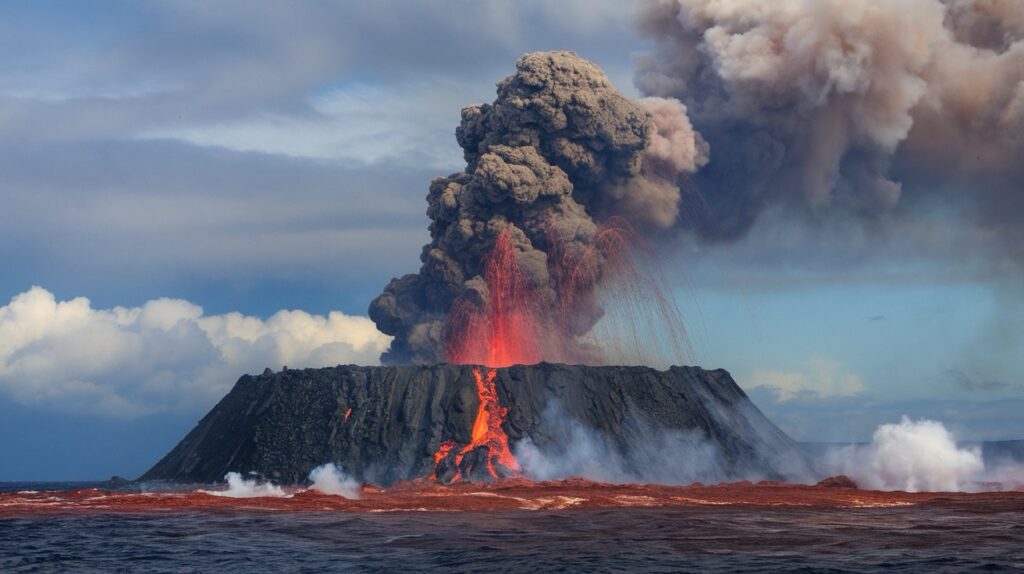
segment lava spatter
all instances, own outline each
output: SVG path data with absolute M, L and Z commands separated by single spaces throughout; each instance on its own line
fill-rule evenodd
M 460 364 L 476 364 L 491 367 L 503 367 L 515 364 L 535 364 L 543 358 L 540 343 L 546 321 L 539 309 L 535 296 L 522 274 L 516 259 L 516 251 L 508 235 L 502 232 L 498 237 L 487 260 L 484 278 L 487 288 L 487 299 L 483 304 L 463 298 L 456 301 L 449 315 L 446 341 L 448 362 Z

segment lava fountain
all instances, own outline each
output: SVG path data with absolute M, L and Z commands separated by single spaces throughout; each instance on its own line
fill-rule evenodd
M 520 465 L 511 451 L 507 435 L 502 429 L 508 410 L 500 404 L 494 381 L 496 368 L 520 364 L 533 364 L 542 361 L 540 329 L 545 323 L 538 310 L 533 293 L 524 279 L 517 263 L 515 250 L 507 234 L 503 233 L 498 236 L 486 263 L 484 279 L 488 289 L 488 299 L 484 305 L 465 299 L 456 300 L 449 315 L 446 352 L 451 363 L 482 365 L 488 368 L 473 369 L 479 406 L 471 431 L 471 441 L 458 450 L 454 441 L 444 441 L 434 455 L 435 468 L 450 463 L 456 470 L 451 482 L 463 480 L 466 456 L 480 449 L 487 478 L 498 478 L 520 473 Z M 432 479 L 438 477 L 435 469 Z
M 541 361 L 544 356 L 540 345 L 542 329 L 547 322 L 540 313 L 533 291 L 523 277 L 516 259 L 516 252 L 507 233 L 500 233 L 486 263 L 484 277 L 487 288 L 487 301 L 482 304 L 462 297 L 455 301 L 449 314 L 446 341 L 446 354 L 449 362 L 459 364 L 474 364 L 492 367 L 504 367 L 516 364 L 534 364 Z
M 635 256 L 636 233 L 623 218 L 615 217 L 601 225 L 590 244 L 571 253 L 553 232 L 549 238 L 549 271 L 557 286 L 557 300 L 547 303 L 539 296 L 521 272 L 513 243 L 506 232 L 500 233 L 485 263 L 483 278 L 487 288 L 484 302 L 464 296 L 454 301 L 446 326 L 446 356 L 450 363 L 484 366 L 473 371 L 479 404 L 469 443 L 458 449 L 454 441 L 445 441 L 434 454 L 435 472 L 444 463 L 456 468 L 452 481 L 461 480 L 472 464 L 462 464 L 469 454 L 481 448 L 487 477 L 496 478 L 517 474 L 520 467 L 509 447 L 508 438 L 502 427 L 507 411 L 500 403 L 494 383 L 497 368 L 520 364 L 534 364 L 546 359 L 580 363 L 593 361 L 602 346 L 608 346 L 609 341 L 587 347 L 580 345 L 574 323 L 577 306 L 592 304 L 593 284 L 606 285 L 613 298 L 622 302 L 623 313 L 609 317 L 609 322 L 624 318 L 613 329 L 628 336 L 640 356 L 645 343 L 639 334 L 637 324 L 647 318 L 652 307 L 669 340 L 678 348 L 683 328 L 677 309 L 663 296 L 655 281 L 639 271 Z

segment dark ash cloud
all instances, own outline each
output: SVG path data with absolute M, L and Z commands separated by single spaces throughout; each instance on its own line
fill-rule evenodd
M 881 3 L 868 0 L 808 2 L 781 7 L 752 0 L 725 3 L 706 0 L 652 0 L 641 3 L 637 16 L 637 29 L 655 42 L 654 50 L 638 57 L 637 86 L 648 95 L 680 98 L 687 106 L 694 125 L 711 146 L 711 162 L 691 179 L 708 206 L 691 223 L 706 239 L 731 240 L 744 236 L 765 210 L 778 205 L 818 220 L 838 211 L 881 221 L 916 205 L 939 202 L 993 233 L 1000 247 L 1018 261 L 1024 260 L 1019 221 L 1024 212 L 1024 170 L 1019 159 L 1024 153 L 1024 31 L 1018 3 L 995 0 L 903 0 Z
M 706 145 L 693 131 L 680 102 L 663 98 L 635 101 L 621 95 L 597 66 L 569 52 L 527 53 L 517 64 L 517 73 L 499 82 L 495 102 L 465 107 L 456 135 L 467 163 L 465 170 L 433 181 L 428 195 L 431 241 L 423 250 L 421 272 L 394 279 L 371 305 L 369 314 L 383 332 L 396 337 L 384 361 L 427 363 L 444 361 L 445 319 L 457 298 L 485 303 L 491 295 L 483 278 L 485 261 L 500 234 L 512 240 L 518 264 L 532 292 L 551 309 L 562 309 L 563 321 L 551 345 L 543 346 L 546 360 L 585 362 L 588 354 L 573 341 L 590 330 L 604 313 L 593 293 L 610 269 L 608 261 L 595 248 L 600 222 L 613 216 L 624 216 L 641 229 L 665 229 L 675 224 L 683 200 L 676 179 L 706 162 Z M 588 273 L 569 276 L 562 260 L 589 258 Z M 574 297 L 569 301 L 566 286 L 572 280 Z

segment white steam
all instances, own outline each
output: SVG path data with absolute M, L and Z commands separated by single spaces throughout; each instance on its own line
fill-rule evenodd
M 599 434 L 576 423 L 569 443 L 552 448 L 541 449 L 528 437 L 516 445 L 515 454 L 526 475 L 533 480 L 555 480 L 573 477 L 581 477 L 599 482 L 620 484 L 629 483 L 687 484 L 697 482 L 719 482 L 726 479 L 717 450 L 712 443 L 695 433 L 667 432 L 652 436 L 650 442 L 635 444 L 628 461 Z
M 391 339 L 377 331 L 370 319 L 332 312 L 325 316 L 298 311 L 279 311 L 266 320 L 237 313 L 205 316 L 202 308 L 185 300 L 161 298 L 133 308 L 94 309 L 84 297 L 61 301 L 42 287 L 35 287 L 12 298 L 8 305 L 0 307 L 0 392 L 23 404 L 39 404 L 60 409 L 129 416 L 167 409 L 205 406 L 225 393 L 241 374 L 261 371 L 264 367 L 320 367 L 348 363 L 374 364 Z
M 831 450 L 825 455 L 824 468 L 829 473 L 847 475 L 862 488 L 880 490 L 897 490 L 911 492 L 977 491 L 995 488 L 1019 488 L 1024 482 L 1024 466 L 1010 463 L 995 465 L 987 470 L 979 447 L 963 448 L 958 446 L 953 436 L 941 422 L 926 420 L 915 421 L 904 416 L 900 423 L 880 425 L 869 445 L 856 445 Z
M 608 483 L 637 483 L 690 484 L 696 482 L 719 482 L 728 478 L 720 453 L 714 444 L 699 433 L 660 429 L 637 423 L 636 433 L 625 433 L 621 436 L 613 437 L 591 428 L 568 416 L 559 401 L 550 401 L 543 414 L 540 429 L 547 439 L 536 441 L 529 436 L 513 446 L 513 451 L 526 476 L 534 480 L 554 480 L 577 477 Z M 626 441 L 627 445 L 623 448 L 616 440 Z
M 276 497 L 289 497 L 282 488 L 269 482 L 262 482 L 255 478 L 247 479 L 237 472 L 230 472 L 224 477 L 229 487 L 225 490 L 200 490 L 200 492 L 216 496 L 235 498 Z
M 359 499 L 361 494 L 361 484 L 332 463 L 327 463 L 312 470 L 308 479 L 313 483 L 311 488 L 326 494 L 340 496 L 349 499 Z

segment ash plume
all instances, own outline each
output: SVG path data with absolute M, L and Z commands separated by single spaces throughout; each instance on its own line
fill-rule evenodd
M 484 276 L 487 257 L 501 236 L 512 242 L 517 266 L 529 290 L 544 309 L 560 309 L 565 316 L 551 336 L 560 344 L 544 345 L 544 359 L 587 363 L 589 351 L 575 340 L 590 331 L 603 313 L 594 292 L 605 279 L 610 263 L 594 246 L 602 222 L 614 216 L 626 217 L 637 229 L 665 230 L 675 225 L 684 202 L 677 182 L 683 174 L 694 171 L 708 160 L 708 146 L 691 127 L 684 105 L 671 97 L 631 101 L 616 90 L 597 66 L 570 52 L 528 53 L 516 63 L 516 73 L 498 83 L 495 102 L 464 107 L 456 135 L 467 164 L 463 171 L 432 181 L 427 198 L 431 241 L 422 251 L 420 272 L 392 280 L 371 304 L 369 314 L 380 330 L 395 337 L 382 359 L 386 364 L 444 362 L 446 318 L 456 299 L 485 305 L 489 295 Z M 561 261 L 588 259 L 586 277 L 575 275 L 572 301 L 563 300 L 567 272 Z
M 965 210 L 981 227 L 992 230 L 1015 259 L 1022 260 L 1019 219 L 1024 212 L 1024 170 L 1020 161 L 1024 145 L 1024 12 L 1017 0 L 826 0 L 769 3 L 752 0 L 649 0 L 640 5 L 636 20 L 639 31 L 656 42 L 654 50 L 639 57 L 636 84 L 645 95 L 678 98 L 687 106 L 693 124 L 710 144 L 712 160 L 692 178 L 705 202 L 688 224 L 708 240 L 731 240 L 743 236 L 765 209 L 778 205 L 813 216 L 835 211 L 873 217 L 894 212 L 900 203 L 934 200 Z

